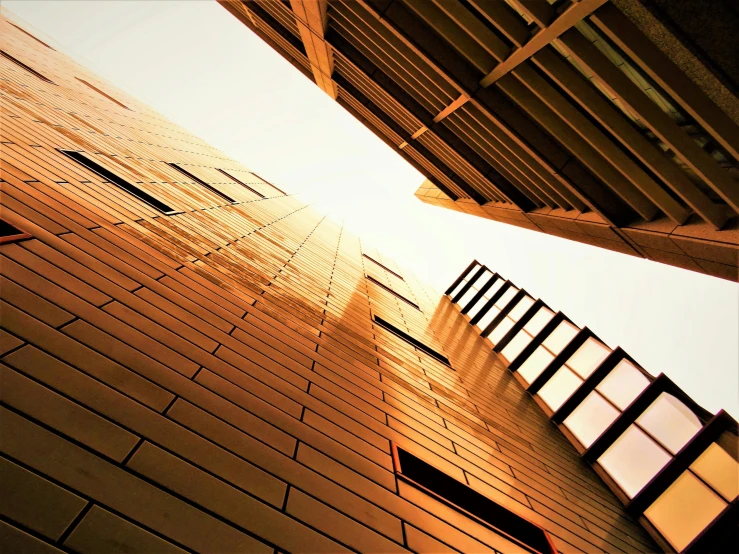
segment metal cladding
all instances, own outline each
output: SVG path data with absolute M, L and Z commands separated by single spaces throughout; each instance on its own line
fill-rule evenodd
M 424 202 L 731 280 L 739 278 L 739 105 L 733 35 L 722 22 L 737 17 L 729 0 L 719 0 L 698 14 L 690 14 L 699 3 L 683 0 L 219 0 L 221 4 L 428 178 L 415 194 Z
M 469 320 L 472 327 L 485 337 L 519 382 L 623 503 L 631 516 L 638 519 L 666 552 L 704 553 L 729 551 L 737 539 L 737 509 L 739 490 L 739 440 L 737 422 L 722 410 L 714 416 L 699 406 L 663 374 L 653 377 L 619 347 L 611 350 L 588 328 L 580 328 L 563 316 L 475 260 L 445 292 L 451 300 Z

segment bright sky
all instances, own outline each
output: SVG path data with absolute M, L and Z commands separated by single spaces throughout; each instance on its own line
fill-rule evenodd
M 712 413 L 722 408 L 739 418 L 739 288 L 738 284 L 423 204 L 412 195 L 424 178 L 383 142 L 214 1 L 60 1 L 2 0 L 2 5 L 93 70 L 280 186 L 332 211 L 332 215 L 442 292 L 474 257 L 565 314 L 580 326 L 588 326 L 611 347 L 621 346 L 654 375 L 664 372 Z

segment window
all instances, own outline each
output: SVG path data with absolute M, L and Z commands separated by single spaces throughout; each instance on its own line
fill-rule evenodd
M 449 360 L 444 356 L 406 333 L 380 317 L 374 314 L 374 322 L 385 329 L 417 348 L 419 350 L 450 367 L 451 367 Z
M 395 276 L 404 281 L 405 280 L 402 276 L 366 254 L 363 254 L 363 257 L 369 260 L 389 273 Z
M 125 109 L 130 110 L 129 108 L 109 95 L 104 92 L 88 82 L 78 77 L 74 77 L 79 81 L 85 85 L 111 101 Z
M 590 336 L 551 378 L 543 385 L 538 394 L 552 411 L 557 411 L 572 394 L 597 368 L 610 353 L 610 349 L 594 338 Z
M 171 215 L 180 213 L 160 200 L 151 195 L 116 175 L 111 171 L 98 164 L 81 152 L 60 150 L 60 152 L 81 165 L 100 176 L 104 181 L 112 183 L 152 207 L 167 215 Z
M 554 317 L 554 313 L 547 308 L 542 306 L 515 336 L 509 342 L 502 350 L 501 354 L 509 363 L 516 359 L 521 353 Z
M 168 163 L 168 165 L 172 167 L 193 181 L 199 184 L 215 194 L 219 196 L 225 200 L 230 203 L 236 203 L 237 201 L 217 189 L 178 165 L 175 163 Z
M 596 461 L 610 475 L 629 498 L 633 498 L 673 457 L 702 427 L 701 421 L 681 400 L 666 392 L 662 392 L 613 443 Z
M 471 279 L 474 279 L 483 266 L 481 266 L 478 262 L 474 261 L 465 270 L 454 282 L 445 293 L 445 295 L 449 296 L 454 303 L 454 300 Z
M 268 181 L 257 174 L 253 172 L 250 172 L 254 175 L 259 179 L 268 185 L 276 190 L 280 193 L 284 195 L 288 195 L 286 193 Z
M 566 321 L 562 321 L 557 327 L 543 342 L 522 364 L 517 373 L 524 379 L 527 384 L 531 384 L 547 367 L 551 362 L 577 334 L 579 330 L 576 326 Z
M 526 295 L 521 298 L 512 308 L 502 321 L 496 326 L 488 336 L 488 339 L 494 344 L 498 344 L 507 334 L 524 314 L 531 308 L 535 301 L 530 296 Z
M 491 545 L 503 552 L 516 552 L 525 551 L 543 554 L 555 554 L 556 550 L 546 532 L 541 528 L 496 503 L 467 485 L 459 481 L 395 444 L 392 443 L 394 469 L 399 478 L 467 516 L 486 527 L 491 528 L 507 542 Z
M 399 294 L 390 288 L 383 284 L 373 277 L 367 274 L 366 277 L 369 281 L 385 290 L 396 297 L 417 309 L 417 310 L 421 311 L 418 305 Z
M 257 195 L 261 198 L 265 198 L 265 195 L 259 192 L 233 176 L 222 169 L 216 168 L 218 171 L 230 179 L 239 184 L 248 190 Z
M 5 244 L 15 242 L 32 238 L 32 235 L 21 230 L 4 220 L 0 219 L 0 244 Z
M 0 55 L 4 57 L 13 63 L 42 80 L 48 83 L 55 84 L 54 82 L 9 54 L 1 49 L 0 51 Z
M 506 282 L 500 277 L 498 277 L 488 290 L 483 295 L 468 312 L 471 319 L 475 318 L 485 306 L 488 302 L 501 288 Z
M 468 307 L 468 305 L 478 293 L 489 281 L 493 274 L 489 269 L 485 269 L 482 275 L 481 275 L 475 280 L 471 286 L 460 299 L 457 303 L 458 303 L 463 310 Z
M 484 333 L 487 328 L 500 313 L 503 308 L 512 300 L 514 296 L 518 293 L 519 289 L 510 284 L 494 304 L 492 307 L 490 307 L 477 324 L 477 327 Z
M 48 48 L 52 50 L 56 50 L 50 46 L 33 35 L 17 25 L 9 21 L 8 20 L 8 23 L 17 29 L 37 42 Z

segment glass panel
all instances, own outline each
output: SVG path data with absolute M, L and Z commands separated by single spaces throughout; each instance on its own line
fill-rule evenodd
M 554 316 L 554 313 L 546 308 L 542 307 L 537 312 L 532 318 L 524 327 L 532 336 L 536 336 Z
M 505 291 L 501 297 L 494 305 L 501 309 L 508 304 L 518 291 L 518 289 L 512 286 Z
M 477 293 L 479 289 L 474 286 L 472 286 L 461 298 L 458 303 L 462 308 L 466 307 L 467 305 L 474 297 Z
M 497 344 L 513 326 L 514 322 L 508 317 L 505 317 L 495 328 L 488 337 L 493 344 Z
M 500 313 L 500 309 L 499 309 L 494 306 L 487 311 L 476 325 L 481 331 L 487 328 L 487 327 L 498 314 Z
M 487 301 L 487 300 L 484 296 L 478 300 L 474 305 L 475 306 L 471 307 L 467 314 L 470 318 L 474 318 Z
M 595 392 L 591 392 L 564 422 L 565 426 L 576 436 L 583 446 L 587 448 L 594 443 L 597 438 L 614 422 L 621 413 L 611 406 L 602 396 Z
M 690 467 L 698 475 L 725 497 L 727 500 L 732 501 L 739 495 L 739 463 L 718 444 L 712 443 L 704 452 Z
M 622 410 L 623 410 L 649 385 L 649 381 L 646 376 L 639 371 L 630 361 L 624 359 L 618 363 L 596 388 L 600 392 Z
M 683 403 L 673 396 L 667 393 L 663 393 L 637 418 L 637 423 L 670 450 L 673 454 L 680 450 L 702 427 L 700 420 Z
M 516 323 L 524 314 L 534 303 L 533 297 L 525 296 L 519 301 L 509 314 L 509 317 Z
M 526 346 L 531 342 L 532 338 L 529 334 L 522 330 L 521 329 L 501 352 L 502 355 L 510 362 L 517 358 Z
M 580 330 L 569 322 L 563 321 L 557 327 L 544 341 L 543 344 L 553 353 L 558 354 Z
M 632 424 L 611 446 L 597 461 L 611 476 L 627 495 L 632 498 L 671 460 L 670 455 L 666 452 L 645 433 Z
M 555 357 L 540 345 L 523 363 L 519 369 L 518 372 L 524 379 L 527 384 L 531 384 L 544 370 Z
M 593 338 L 589 338 L 569 359 L 566 363 L 567 366 L 578 374 L 584 379 L 590 376 L 593 372 L 608 355 L 611 351 L 601 343 Z
M 468 280 L 469 279 L 465 278 L 453 289 L 449 296 L 453 299 L 458 293 L 466 284 Z
M 562 367 L 543 385 L 538 394 L 553 411 L 558 410 L 561 406 L 583 382 L 581 378 L 566 367 Z
M 682 551 L 728 504 L 706 486 L 690 472 L 684 472 L 645 512 L 646 517 L 660 532 L 678 552 Z

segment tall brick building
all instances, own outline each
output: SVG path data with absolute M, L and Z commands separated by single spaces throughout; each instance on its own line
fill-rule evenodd
M 739 69 L 735 50 L 739 11 L 734 0 L 684 0 L 218 0 L 229 11 L 428 178 L 415 195 L 426 203 L 735 281 L 739 263 Z
M 658 546 L 557 429 L 449 298 L 440 297 L 370 246 L 136 100 L 118 90 L 8 20 L 0 20 L 0 160 L 2 164 L 0 363 L 0 542 L 2 552 L 479 552 L 654 552 Z

